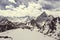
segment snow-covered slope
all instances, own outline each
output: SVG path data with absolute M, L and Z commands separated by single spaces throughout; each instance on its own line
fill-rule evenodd
M 7 19 L 13 22 L 26 22 L 31 20 L 35 17 L 25 16 L 21 16 L 23 17 L 6 17 Z
M 35 31 L 31 31 L 27 29 L 24 30 L 19 28 L 20 29 L 11 30 L 1 33 L 0 32 L 0 36 L 5 36 L 5 35 L 13 38 L 13 40 L 57 40 L 51 37 L 45 36 L 44 35 L 40 33 Z M 6 40 L 6 39 L 5 38 L 5 40 Z

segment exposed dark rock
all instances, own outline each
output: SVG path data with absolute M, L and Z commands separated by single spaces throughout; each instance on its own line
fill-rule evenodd
M 18 28 L 13 24 L 15 23 L 13 23 L 7 19 L 5 18 L 3 18 L 0 22 L 0 32 L 2 32 L 13 29 Z
M 46 21 L 48 16 L 47 16 L 46 12 L 44 12 L 39 16 L 37 17 L 36 21 L 39 22 Z

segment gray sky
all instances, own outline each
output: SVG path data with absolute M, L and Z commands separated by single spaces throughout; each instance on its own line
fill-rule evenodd
M 6 10 L 6 8 L 4 7 L 11 5 L 16 8 L 17 7 L 22 4 L 24 4 L 27 8 L 28 6 L 28 2 L 31 2 L 32 1 L 36 3 L 38 1 L 36 0 L 14 0 L 15 3 L 11 2 L 8 0 L 0 0 L 0 9 L 2 10 Z
M 46 11 L 47 14 L 51 14 L 57 16 L 55 15 L 59 15 L 60 17 L 60 0 L 0 0 L 0 15 L 9 16 L 13 16 L 11 17 L 16 16 L 20 16 L 18 17 L 22 16 L 26 16 L 27 15 L 32 16 L 36 16 L 36 17 L 42 13 L 44 11 Z
M 60 0 L 44 0 L 42 1 L 42 0 L 14 0 L 15 3 L 11 2 L 9 0 L 0 0 L 0 9 L 2 9 L 2 10 L 6 10 L 7 8 L 5 8 L 8 5 L 9 6 L 9 5 L 12 5 L 13 7 L 15 7 L 15 8 L 18 7 L 19 5 L 24 4 L 27 8 L 29 4 L 29 2 L 34 2 L 37 3 L 40 2 L 39 4 L 42 6 L 42 9 L 44 9 L 44 10 L 57 10 L 58 11 L 60 10 Z M 40 1 L 41 1 L 41 2 Z
M 42 2 L 42 8 L 48 10 L 60 10 L 60 0 L 44 0 L 44 2 Z

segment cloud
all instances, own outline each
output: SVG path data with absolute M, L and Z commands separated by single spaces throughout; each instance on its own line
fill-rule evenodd
M 6 6 L 13 5 L 14 5 L 14 3 L 9 1 L 10 0 L 0 0 L 0 9 L 2 10 L 6 10 L 7 9 Z
M 42 7 L 41 9 L 46 10 L 51 10 L 60 11 L 60 0 L 0 0 L 0 9 L 3 10 L 13 10 L 13 8 L 16 8 L 20 6 L 21 5 L 25 5 L 25 7 L 28 7 L 29 6 L 29 2 L 33 2 L 37 4 L 39 3 Z M 10 6 L 11 5 L 13 6 L 10 8 L 6 8 L 6 6 Z
M 60 11 L 60 1 L 59 0 L 12 0 L 12 1 L 11 0 L 0 0 L 0 15 L 3 15 L 3 16 L 10 16 L 13 17 L 13 16 L 20 17 L 20 16 L 26 16 L 26 15 L 29 15 L 29 16 L 36 16 L 36 17 L 41 14 L 41 9 L 43 9 L 43 12 L 45 9 L 46 11 L 48 10 L 54 14 L 56 14 L 57 13 L 57 11 Z M 53 10 L 54 12 L 51 11 L 50 10 Z M 49 12 L 46 12 L 50 14 Z M 40 10 L 39 9 L 40 9 Z M 56 13 L 55 13 L 56 12 Z M 59 16 L 60 16 L 60 15 Z
M 31 3 L 31 1 L 37 3 L 38 0 L 0 0 L 0 9 L 2 10 L 6 10 L 10 8 L 6 8 L 6 6 L 10 6 L 11 4 L 14 8 L 18 7 L 23 4 L 23 6 L 24 4 L 27 8 L 30 1 Z
M 38 0 L 13 0 L 17 3 L 14 5 L 18 6 L 22 4 L 24 4 L 27 8 L 29 3 L 29 2 L 33 2 L 37 3 Z
M 41 11 L 37 9 L 39 9 L 41 7 L 40 4 L 37 4 L 33 2 L 29 2 L 28 7 L 25 7 L 25 5 L 21 5 L 18 7 L 12 9 L 14 10 L 0 10 L 0 15 L 4 16 L 17 17 L 26 16 L 29 15 L 27 16 L 32 16 L 36 17 L 41 14 Z M 13 6 L 7 6 L 7 8 L 11 8 Z
M 47 4 L 43 4 L 45 5 L 42 5 L 42 8 L 47 10 L 51 10 L 55 8 L 55 7 Z
M 49 10 L 56 10 L 54 11 L 59 10 L 60 10 L 60 0 L 45 0 L 41 2 L 42 9 Z
M 45 0 L 48 1 L 60 1 L 60 0 Z

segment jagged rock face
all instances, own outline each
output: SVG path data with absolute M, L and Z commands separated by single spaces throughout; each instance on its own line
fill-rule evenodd
M 41 22 L 47 20 L 48 17 L 46 13 L 44 12 L 39 16 L 38 16 L 36 20 L 37 22 Z
M 15 28 L 19 28 L 21 26 L 25 25 L 26 26 L 24 23 L 31 21 L 33 18 L 29 16 L 24 16 L 24 17 L 13 17 L 12 19 L 11 17 L 4 17 L 4 16 L 0 16 L 0 32 L 7 31 L 7 30 L 15 29 Z M 17 24 L 13 22 L 12 21 L 14 21 L 14 19 L 17 20 L 18 23 Z M 22 23 L 18 21 L 18 19 L 21 21 L 21 19 L 23 24 L 22 25 L 20 25 Z M 10 21 L 10 18 L 12 21 Z M 26 21 L 23 23 L 23 21 Z M 19 24 L 20 23 L 20 24 Z
M 3 18 L 0 22 L 0 32 L 3 32 L 11 29 L 15 29 L 16 27 L 15 26 L 12 22 L 5 18 Z
M 36 18 L 36 21 L 39 22 L 47 21 L 51 21 L 54 17 L 51 15 L 47 15 L 46 12 L 43 12 L 41 15 Z
M 33 27 L 36 23 L 36 22 L 33 18 L 30 22 L 32 26 L 33 24 Z
M 54 17 L 51 15 L 48 16 L 48 21 L 52 21 Z
M 49 24 L 48 29 L 50 32 L 47 31 L 47 34 L 55 32 L 54 34 L 57 33 L 56 35 L 60 32 L 60 24 L 59 23 L 60 21 L 59 20 L 60 19 L 59 17 L 53 18 L 53 20 L 52 19 L 51 22 L 46 24 L 46 25 Z M 45 27 L 46 28 L 46 26 Z M 50 30 L 49 29 L 50 29 Z M 55 31 L 54 31 L 55 30 Z
M 4 18 L 0 21 L 0 25 L 7 25 L 5 24 L 13 25 L 13 23 L 6 18 Z

